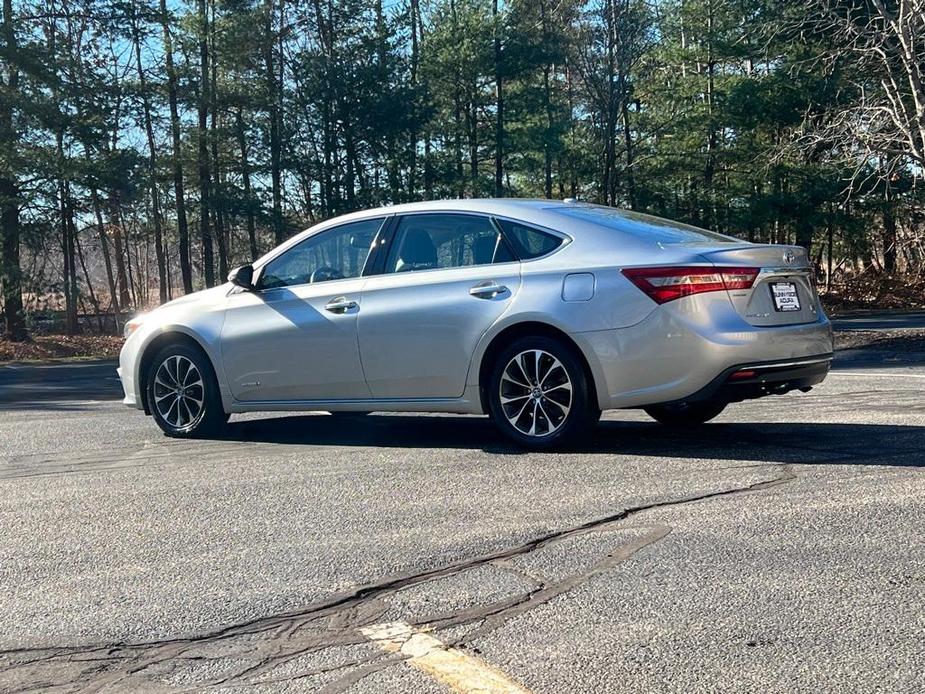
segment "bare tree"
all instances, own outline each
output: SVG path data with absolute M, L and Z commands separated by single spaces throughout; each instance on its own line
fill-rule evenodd
M 830 65 L 836 65 L 846 57 L 852 62 L 851 75 L 859 97 L 843 108 L 825 124 L 827 136 L 841 135 L 872 153 L 911 159 L 918 166 L 925 166 L 925 49 L 921 43 L 925 30 L 925 0 L 807 0 L 806 13 L 813 20 L 810 25 L 818 35 L 831 36 L 830 51 L 825 57 Z
M 177 77 L 173 59 L 173 42 L 170 26 L 170 17 L 165 0 L 160 0 L 160 17 L 162 25 L 167 83 L 168 103 L 169 103 L 173 156 L 172 162 L 177 220 L 180 269 L 184 291 L 188 293 L 192 291 L 192 272 L 190 260 L 190 247 L 182 165 L 180 158 L 181 143 Z
M 155 249 L 158 272 L 159 300 L 162 304 L 167 301 L 166 267 L 163 243 L 163 218 L 161 210 L 159 187 L 157 176 L 157 154 L 153 128 L 150 100 L 145 72 L 142 60 L 141 45 L 141 30 L 136 3 L 133 0 L 130 10 L 131 31 L 143 110 L 143 118 L 149 153 L 149 165 L 152 214 L 155 238 Z

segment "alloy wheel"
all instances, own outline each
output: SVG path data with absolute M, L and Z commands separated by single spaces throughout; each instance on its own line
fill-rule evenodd
M 205 396 L 203 379 L 199 370 L 191 360 L 184 356 L 175 355 L 167 358 L 159 366 L 154 379 L 154 402 L 160 416 L 169 426 L 176 430 L 185 430 L 194 427 L 202 418 L 205 412 L 204 403 Z
M 543 437 L 551 435 L 564 425 L 572 406 L 573 387 L 567 371 L 559 359 L 540 348 L 521 352 L 513 357 L 504 368 L 500 381 L 500 401 L 503 412 L 508 421 L 518 432 L 531 437 Z

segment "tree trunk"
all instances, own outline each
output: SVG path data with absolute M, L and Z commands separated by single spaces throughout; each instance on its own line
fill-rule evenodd
M 256 223 L 254 209 L 254 203 L 251 185 L 250 168 L 246 135 L 242 113 L 240 109 L 236 112 L 236 132 L 241 155 L 241 171 L 246 203 L 246 222 L 251 261 L 255 261 L 258 256 L 256 233 Z
M 139 90 L 141 95 L 145 130 L 148 142 L 152 213 L 155 239 L 155 249 L 158 273 L 159 301 L 164 304 L 167 299 L 167 291 L 166 268 L 163 247 L 163 222 L 160 205 L 157 175 L 157 159 L 151 114 L 151 110 L 146 80 L 141 57 L 141 41 L 136 6 L 133 0 L 131 11 L 132 34 L 139 82 Z
M 20 222 L 19 215 L 20 193 L 14 170 L 10 161 L 5 156 L 0 162 L 0 233 L 2 240 L 0 251 L 0 281 L 4 310 L 3 334 L 8 339 L 18 341 L 28 339 L 23 312 L 20 260 Z M 19 97 L 18 70 L 16 60 L 17 47 L 12 9 L 12 0 L 3 0 L 3 16 L 2 33 L 8 58 L 6 65 L 6 83 L 2 85 L 8 93 L 0 101 L 0 145 L 8 152 L 17 146 L 13 121 L 13 101 Z
M 2 287 L 4 314 L 4 337 L 11 340 L 18 341 L 27 339 L 23 310 L 20 266 L 19 191 L 14 179 L 5 172 L 0 177 L 0 226 L 2 226 L 2 250 Z
M 275 45 L 273 28 L 274 0 L 266 0 L 265 51 L 266 82 L 269 88 L 270 153 L 271 158 L 272 204 L 272 218 L 275 243 L 281 244 L 285 237 L 283 225 L 282 208 L 281 175 L 281 95 L 282 85 L 277 80 L 277 74 L 274 62 L 274 51 Z M 281 22 L 279 36 L 282 43 L 282 28 L 283 0 L 279 0 Z M 279 55 L 279 69 L 282 73 L 283 56 Z
M 887 198 L 883 214 L 883 237 L 884 259 L 884 268 L 886 272 L 892 274 L 896 272 L 897 266 L 897 223 L 892 201 Z
M 410 82 L 412 90 L 416 90 L 418 81 L 419 51 L 419 43 L 420 15 L 419 0 L 410 0 L 411 40 L 410 71 Z M 418 139 L 419 134 L 416 127 L 412 127 L 409 152 L 410 158 L 408 180 L 408 200 L 416 200 L 417 150 Z M 427 175 L 426 170 L 427 164 L 425 160 L 425 180 Z
M 546 119 L 543 143 L 544 165 L 544 195 L 547 199 L 552 197 L 552 171 L 553 151 L 552 142 L 554 121 L 553 114 L 550 78 L 552 66 L 549 62 L 545 62 L 542 69 L 543 83 L 543 108 Z M 542 40 L 544 45 L 549 44 L 549 18 L 547 12 L 547 0 L 540 0 L 540 8 L 542 28 Z
M 209 33 L 209 23 L 206 0 L 199 0 L 198 7 L 200 67 L 200 78 L 198 108 L 198 165 L 200 196 L 200 233 L 201 239 L 204 277 L 206 287 L 215 286 L 213 246 L 210 227 L 211 197 L 210 189 L 211 185 L 210 160 L 207 132 L 210 90 L 209 55 L 208 37 Z
M 897 258 L 897 222 L 895 212 L 895 197 L 892 190 L 891 181 L 894 170 L 894 162 L 881 159 L 882 180 L 884 188 L 883 193 L 883 230 L 882 235 L 884 262 L 884 270 L 890 274 L 896 272 Z
M 616 48 L 618 21 L 616 6 L 616 0 L 608 0 L 606 11 L 607 45 L 607 66 L 606 109 L 604 127 L 602 190 L 603 204 L 616 205 L 617 178 L 616 173 L 616 143 L 617 101 L 618 96 L 613 77 L 617 71 Z
M 111 256 L 102 213 L 98 191 L 95 187 L 91 187 L 91 199 L 97 223 L 98 234 L 106 272 L 108 285 L 110 293 L 110 301 L 113 312 L 115 328 L 118 333 L 121 328 L 120 321 L 120 306 L 112 264 Z M 87 157 L 89 160 L 89 153 Z
M 716 63 L 714 43 L 715 9 L 713 0 L 708 3 L 707 30 L 707 84 L 706 97 L 708 118 L 707 123 L 706 162 L 704 170 L 704 187 L 707 198 L 704 213 L 704 224 L 710 228 L 716 224 L 715 195 L 713 189 L 713 182 L 716 166 L 716 154 L 718 139 L 715 118 L 715 79 Z
M 424 196 L 425 200 L 432 200 L 434 197 L 433 172 L 431 153 L 430 134 L 425 132 L 424 137 Z
M 543 66 L 543 93 L 544 107 L 546 118 L 546 125 L 543 144 L 544 160 L 544 194 L 547 199 L 552 198 L 552 190 L 553 186 L 552 169 L 553 154 L 552 147 L 553 119 L 551 99 L 550 76 L 551 68 L 549 64 Z
M 454 87 L 453 91 L 454 111 L 454 127 L 453 131 L 454 151 L 454 158 L 456 173 L 456 189 L 458 198 L 464 197 L 465 189 L 462 140 L 463 126 L 463 113 L 461 91 L 462 90 L 460 70 L 458 66 L 454 72 Z M 457 27 L 457 14 L 454 0 L 450 0 L 451 20 L 455 31 Z
M 576 139 L 576 133 L 574 113 L 575 113 L 575 99 L 572 66 L 567 59 L 565 67 L 565 76 L 567 88 L 567 96 L 569 120 L 569 138 L 571 145 L 568 155 L 569 181 L 569 193 L 572 198 L 576 198 L 578 191 L 577 172 L 575 163 Z
M 78 333 L 77 304 L 78 295 L 77 288 L 77 275 L 74 240 L 73 209 L 70 198 L 69 185 L 62 176 L 59 186 L 63 264 L 63 286 L 65 298 L 65 331 L 69 336 Z M 59 148 L 61 143 L 59 139 Z
M 356 167 L 356 147 L 353 132 L 353 126 L 351 122 L 352 114 L 349 105 L 349 99 L 344 99 L 342 106 L 343 110 L 344 142 L 345 164 L 345 190 L 347 210 L 352 211 L 356 210 L 356 201 L 355 197 L 356 189 L 355 179 Z
M 211 87 L 210 96 L 211 118 L 211 133 L 210 142 L 211 146 L 212 168 L 215 184 L 212 197 L 212 205 L 214 212 L 214 228 L 218 247 L 219 269 L 219 282 L 223 282 L 228 274 L 228 242 L 225 221 L 224 198 L 222 170 L 219 156 L 218 137 L 219 121 L 217 94 L 218 90 L 217 55 L 215 39 L 215 0 L 210 0 L 211 19 L 210 26 L 211 60 Z
M 627 169 L 626 174 L 627 195 L 629 204 L 632 210 L 636 210 L 638 206 L 636 191 L 634 169 L 634 144 L 632 138 L 632 133 L 629 120 L 629 101 L 628 94 L 624 94 L 622 107 L 623 119 L 623 130 Z
M 503 197 L 503 153 L 504 131 L 504 101 L 503 92 L 501 32 L 498 0 L 493 0 L 494 36 L 494 70 L 496 107 L 495 130 L 495 158 L 494 193 L 495 197 Z
M 454 156 L 456 175 L 456 183 L 457 197 L 460 198 L 464 197 L 465 189 L 465 182 L 462 141 L 463 127 L 463 120 L 461 98 L 460 94 L 461 88 L 457 82 L 454 89 Z
M 477 106 L 475 102 L 475 91 L 474 89 L 469 92 L 467 101 L 466 112 L 468 135 L 471 196 L 476 198 L 479 194 L 478 165 L 478 120 Z
M 830 201 L 828 208 L 827 222 L 826 263 L 827 267 L 826 272 L 826 290 L 831 292 L 833 279 L 833 253 L 834 231 L 834 226 L 832 218 L 832 205 Z
M 119 305 L 124 311 L 130 304 L 128 278 L 126 270 L 125 257 L 123 245 L 123 230 L 118 198 L 116 192 L 111 192 L 109 199 L 109 209 L 110 225 L 113 241 L 118 289 Z
M 806 249 L 808 255 L 811 256 L 814 231 L 813 224 L 804 217 L 806 216 L 802 216 L 797 223 L 796 234 L 796 245 L 801 246 Z
M 56 156 L 56 172 L 58 195 L 58 207 L 61 238 L 63 291 L 65 303 L 65 333 L 69 335 L 77 334 L 77 274 L 73 240 L 73 214 L 70 196 L 70 186 L 64 149 L 64 119 L 59 117 L 55 130 Z M 52 62 L 56 64 L 59 59 L 57 52 L 57 40 L 58 30 L 55 3 L 49 3 L 53 18 L 47 31 L 49 55 Z M 63 99 L 57 86 L 52 86 L 51 95 L 55 104 L 60 104 Z
M 160 12 L 162 25 L 167 79 L 167 89 L 169 106 L 173 152 L 172 164 L 176 207 L 177 211 L 178 243 L 179 258 L 183 288 L 186 293 L 192 292 L 192 271 L 190 259 L 190 247 L 182 165 L 180 156 L 181 148 L 180 125 L 177 88 L 177 78 L 173 60 L 172 38 L 169 25 L 169 15 L 165 0 L 160 0 Z
M 101 334 L 104 332 L 104 326 L 100 303 L 92 284 L 91 278 L 86 265 L 85 259 L 80 242 L 78 233 L 72 228 L 72 236 L 76 250 L 76 254 L 83 272 L 84 279 L 86 283 L 89 296 L 92 305 L 97 316 L 98 327 Z

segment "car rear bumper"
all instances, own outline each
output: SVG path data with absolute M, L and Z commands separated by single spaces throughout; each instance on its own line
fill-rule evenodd
M 732 311 L 727 298 L 705 294 L 702 299 L 660 307 L 638 324 L 622 329 L 576 333 L 572 336 L 585 354 L 595 380 L 599 404 L 602 409 L 632 408 L 656 404 L 722 396 L 732 401 L 773 393 L 775 384 L 783 384 L 782 391 L 810 387 L 825 379 L 833 350 L 832 325 L 820 310 L 818 320 L 809 323 L 770 327 L 754 327 Z M 747 366 L 757 367 L 755 377 L 727 384 L 730 375 Z M 797 373 L 790 373 L 786 364 L 798 363 Z
M 681 401 L 688 402 L 711 400 L 727 402 L 735 402 L 799 390 L 806 391 L 824 380 L 828 373 L 834 356 L 830 353 L 797 360 L 788 359 L 761 363 L 747 363 L 728 368 L 705 387 Z

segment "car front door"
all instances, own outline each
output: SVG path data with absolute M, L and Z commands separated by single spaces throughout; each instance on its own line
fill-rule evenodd
M 382 223 L 382 218 L 344 224 L 311 236 L 272 259 L 260 270 L 254 291 L 240 291 L 230 297 L 222 332 L 222 359 L 228 383 L 235 399 L 241 401 L 292 401 L 370 398 L 370 393 L 363 376 L 357 341 L 357 318 L 361 309 L 361 295 L 365 279 L 362 275 L 372 242 Z
M 463 396 L 471 356 L 481 336 L 507 310 L 520 286 L 520 265 L 489 216 L 447 213 L 420 213 L 398 217 L 382 274 L 370 275 L 364 288 L 358 326 L 361 358 L 368 385 L 375 399 L 419 398 L 453 398 Z

